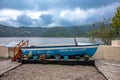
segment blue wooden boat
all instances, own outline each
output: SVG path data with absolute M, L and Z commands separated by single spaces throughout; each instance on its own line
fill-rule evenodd
M 66 58 L 66 59 L 70 56 L 82 56 L 86 55 L 90 56 L 90 57 L 94 55 L 97 49 L 98 45 L 99 44 L 89 43 L 80 43 L 82 44 L 72 45 L 58 45 L 54 46 L 56 45 L 52 46 L 37 46 L 23 47 L 21 48 L 22 52 L 22 55 L 25 56 L 31 55 L 31 59 L 36 59 L 40 57 L 40 56 L 44 54 L 46 55 L 50 54 L 49 55 L 54 57 L 60 55 L 58 56 L 62 56 Z

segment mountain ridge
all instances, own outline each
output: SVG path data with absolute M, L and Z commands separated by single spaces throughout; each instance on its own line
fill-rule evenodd
M 0 24 L 0 37 L 81 37 L 88 36 L 88 35 L 87 33 L 92 30 L 97 29 L 97 27 L 94 28 L 92 25 L 86 25 L 76 26 L 62 27 L 56 26 L 58 27 L 18 27 L 8 26 Z

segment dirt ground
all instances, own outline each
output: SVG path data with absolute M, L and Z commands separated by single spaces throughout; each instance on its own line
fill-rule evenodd
M 10 71 L 6 73 L 1 77 L 0 76 L 0 80 L 106 80 L 96 69 L 95 67 L 91 66 L 85 66 L 77 65 L 73 66 L 63 65 L 51 65 L 35 64 L 24 64 L 20 66 L 15 69 Z
M 9 60 L 13 59 L 12 58 L 8 58 L 0 57 L 0 61 Z

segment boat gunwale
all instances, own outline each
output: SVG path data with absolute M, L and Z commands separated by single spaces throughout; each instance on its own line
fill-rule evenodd
M 66 46 L 68 47 L 63 46 L 61 47 L 48 47 L 50 48 L 46 47 L 48 48 L 35 47 L 25 47 L 20 49 L 25 50 L 51 50 L 64 49 L 76 49 L 79 48 L 77 49 L 82 48 L 80 49 L 87 48 L 97 48 L 99 46 L 68 46 L 70 47 Z

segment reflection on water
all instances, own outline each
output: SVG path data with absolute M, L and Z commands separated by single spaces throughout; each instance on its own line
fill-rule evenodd
M 41 45 L 56 44 L 74 44 L 74 38 L 53 38 L 49 37 L 51 38 L 47 37 L 1 37 L 0 40 L 0 44 L 5 44 L 5 45 L 12 41 L 18 41 L 25 40 L 29 40 L 29 42 L 30 44 Z M 88 38 L 84 38 L 80 37 L 82 38 L 76 38 L 77 42 L 80 43 L 88 43 L 92 41 Z

